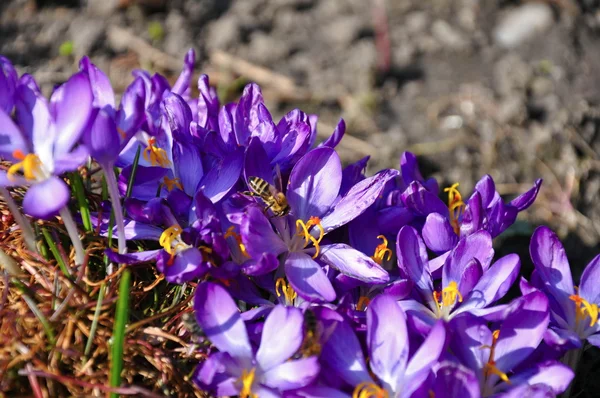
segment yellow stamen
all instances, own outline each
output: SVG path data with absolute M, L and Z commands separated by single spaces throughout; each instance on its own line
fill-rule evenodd
M 279 297 L 283 294 L 285 298 L 287 303 L 292 303 L 297 296 L 296 292 L 291 285 L 286 282 L 284 278 L 278 278 L 276 282 L 276 288 L 275 290 L 278 297 Z
M 240 235 L 234 231 L 235 226 L 231 225 L 227 230 L 224 236 L 225 238 L 232 237 L 234 238 L 238 245 L 243 256 L 250 258 L 250 256 L 247 252 L 245 246 L 242 242 L 242 239 Z
M 316 251 L 312 258 L 315 259 L 319 255 L 320 249 L 319 245 L 324 236 L 325 232 L 323 227 L 322 227 L 320 218 L 312 216 L 309 219 L 307 223 L 305 223 L 300 219 L 296 220 L 297 236 L 303 236 L 305 240 L 305 248 L 311 241 L 316 249 Z M 317 238 L 313 237 L 310 233 L 310 229 L 315 225 L 319 230 L 319 237 Z
M 444 192 L 448 192 L 448 206 L 450 217 L 450 221 L 455 233 L 459 235 L 460 231 L 459 220 L 460 217 L 463 213 L 466 206 L 458 189 L 459 183 L 455 183 L 450 187 L 444 189 Z
M 443 288 L 441 293 L 433 291 L 433 297 L 439 308 L 444 307 L 449 307 L 455 304 L 458 298 L 458 302 L 462 302 L 463 298 L 461 294 L 455 281 L 451 281 L 446 288 Z M 440 295 L 441 297 L 441 303 L 440 300 Z
M 174 178 L 172 179 L 167 176 L 166 175 L 163 179 L 163 183 L 169 192 L 173 190 L 176 186 L 178 189 L 183 190 L 183 188 L 179 178 Z
M 169 167 L 171 163 L 168 158 L 167 154 L 165 150 L 156 146 L 156 139 L 153 137 L 148 139 L 148 146 L 144 149 L 143 154 L 144 159 L 149 162 L 152 166 Z
M 384 242 L 378 245 L 375 249 L 374 255 L 371 257 L 377 264 L 381 265 L 387 255 L 387 261 L 390 261 L 392 257 L 392 251 L 388 247 L 388 241 L 384 235 L 380 235 L 376 237 Z
M 14 164 L 15 165 L 10 166 L 7 172 L 7 178 L 12 181 L 15 181 L 15 176 L 19 171 L 23 171 L 24 177 L 28 180 L 35 180 L 37 176 L 41 173 L 41 169 L 42 163 L 38 156 L 34 154 L 29 154 L 25 155 L 22 151 L 16 149 L 13 153 L 13 157 L 22 161 Z
M 370 300 L 369 298 L 365 296 L 361 296 L 358 301 L 356 307 L 357 310 L 360 311 L 364 311 L 369 304 L 370 304 Z
M 594 326 L 598 320 L 599 313 L 599 309 L 597 304 L 591 304 L 586 300 L 582 298 L 577 294 L 569 295 L 569 299 L 575 302 L 576 310 L 576 322 L 578 323 L 584 320 L 589 316 L 590 318 L 590 326 Z
M 389 398 L 388 392 L 372 382 L 364 382 L 357 385 L 353 393 L 352 398 Z
M 512 384 L 511 383 L 506 373 L 503 372 L 497 368 L 496 363 L 494 359 L 495 353 L 495 349 L 499 336 L 500 330 L 495 330 L 492 334 L 492 345 L 490 346 L 485 345 L 480 348 L 489 348 L 490 350 L 488 361 L 483 368 L 484 376 L 487 378 L 492 374 L 499 376 L 501 380 L 502 380 L 508 384 Z
M 242 388 L 239 397 L 242 398 L 258 398 L 258 395 L 251 391 L 255 376 L 255 368 L 251 368 L 253 369 L 249 370 L 244 369 L 241 376 L 239 380 L 242 384 Z
M 159 243 L 171 256 L 166 265 L 172 265 L 176 254 L 177 249 L 183 247 L 187 247 L 184 243 L 179 240 L 179 238 L 183 231 L 179 225 L 174 225 L 174 226 L 167 228 L 161 235 L 159 239 Z

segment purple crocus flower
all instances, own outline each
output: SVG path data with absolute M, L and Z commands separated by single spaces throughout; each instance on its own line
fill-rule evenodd
M 586 267 L 581 277 L 579 288 L 574 287 L 569 263 L 562 245 L 558 237 L 548 227 L 542 226 L 536 229 L 531 239 L 530 254 L 535 267 L 531 280 L 533 285 L 547 294 L 550 301 L 551 317 L 551 332 L 559 337 L 554 341 L 564 341 L 572 347 L 580 347 L 582 341 L 586 341 L 600 348 L 600 323 L 598 319 L 598 307 L 600 303 L 600 255 L 596 256 Z
M 7 172 L 0 172 L 0 186 L 30 186 L 24 198 L 23 208 L 26 213 L 39 218 L 47 219 L 54 215 L 67 204 L 70 197 L 70 190 L 63 180 L 58 177 L 65 172 L 75 170 L 88 159 L 88 151 L 77 143 L 88 124 L 92 111 L 93 94 L 88 77 L 83 73 L 77 73 L 54 91 L 49 103 L 44 99 L 31 75 L 23 75 L 17 84 L 15 98 L 17 126 L 5 110 L 0 108 L 0 123 L 3 127 L 0 142 L 0 157 L 13 163 Z
M 146 251 L 122 255 L 107 250 L 107 255 L 112 261 L 131 264 L 156 260 L 157 269 L 165 275 L 165 279 L 171 283 L 183 283 L 202 277 L 212 268 L 223 264 L 230 254 L 214 204 L 199 191 L 192 200 L 181 192 L 174 192 L 166 199 L 156 198 L 145 204 L 136 200 L 127 201 L 125 207 L 130 218 L 125 220 L 125 235 L 127 240 L 141 239 L 158 241 L 163 249 Z M 104 219 L 101 228 L 101 233 L 106 236 L 108 220 Z
M 334 320 L 324 324 L 326 329 L 332 324 L 336 327 L 323 346 L 321 361 L 325 366 L 354 391 L 353 397 L 384 397 L 395 398 L 416 396 L 426 390 L 426 385 L 432 369 L 445 347 L 446 341 L 446 330 L 443 322 L 437 322 L 425 340 L 417 350 L 410 350 L 411 340 L 408 332 L 405 315 L 393 297 L 383 294 L 376 297 L 369 305 L 367 312 L 367 321 L 366 340 L 369 362 L 367 367 L 359 340 L 347 322 Z
M 519 257 L 515 254 L 510 254 L 498 260 L 490 266 L 493 256 L 492 239 L 489 233 L 482 230 L 461 239 L 447 257 L 442 269 L 441 291 L 435 290 L 425 245 L 415 229 L 407 225 L 400 230 L 397 240 L 398 263 L 401 273 L 413 281 L 416 292 L 416 298 L 400 301 L 401 305 L 408 314 L 416 316 L 430 326 L 437 319 L 451 320 L 460 314 L 469 313 L 479 316 L 486 316 L 499 312 L 503 307 L 489 307 L 495 302 L 504 296 L 517 277 L 520 267 Z
M 556 394 L 563 392 L 568 386 L 574 375 L 572 370 L 557 361 L 548 361 L 540 363 L 528 363 L 529 358 L 541 342 L 549 322 L 548 300 L 542 292 L 535 291 L 516 300 L 507 308 L 505 318 L 496 331 L 489 330 L 486 320 L 467 314 L 457 319 L 453 329 L 454 333 L 450 345 L 452 352 L 463 364 L 475 372 L 481 395 L 485 397 L 507 392 L 522 385 L 546 384 Z M 469 383 L 472 387 L 475 380 L 471 379 Z
M 259 259 L 266 252 L 282 258 L 283 270 L 292 288 L 291 292 L 295 292 L 306 300 L 332 301 L 336 295 L 332 285 L 322 268 L 324 264 L 336 269 L 341 273 L 368 283 L 382 283 L 388 280 L 388 274 L 371 258 L 343 243 L 323 244 L 321 242 L 327 233 L 347 223 L 359 215 L 374 202 L 388 180 L 398 173 L 393 170 L 386 170 L 355 185 L 342 198 L 338 197 L 341 181 L 341 165 L 339 157 L 333 149 L 328 147 L 321 147 L 311 151 L 298 161 L 291 172 L 288 185 L 285 194 L 291 210 L 289 216 L 268 218 L 256 205 L 248 206 L 245 214 L 241 219 L 240 230 L 243 243 L 250 258 Z M 273 181 L 269 174 L 263 172 L 258 176 Z M 273 269 L 265 269 L 262 273 L 273 271 Z M 246 173 L 250 172 L 247 165 Z
M 424 187 L 418 183 L 413 183 L 403 195 L 403 200 L 409 208 L 418 209 L 427 216 L 422 232 L 423 238 L 429 249 L 439 254 L 446 252 L 454 247 L 460 238 L 467 236 L 481 229 L 488 231 L 493 239 L 514 223 L 519 212 L 528 208 L 534 201 L 539 191 L 542 181 L 541 179 L 537 180 L 532 188 L 506 204 L 495 189 L 495 185 L 492 177 L 486 174 L 476 185 L 470 198 L 464 202 L 456 184 L 444 190 L 448 193 L 448 206 Z
M 194 381 L 204 390 L 212 391 L 219 396 L 228 396 L 237 395 L 244 398 L 255 397 L 267 398 L 281 396 L 283 392 L 300 388 L 309 385 L 319 374 L 320 367 L 316 356 L 297 359 L 291 359 L 300 348 L 303 341 L 303 327 L 304 317 L 300 309 L 278 305 L 272 309 L 264 322 L 259 348 L 255 350 L 251 344 L 246 326 L 234 301 L 223 287 L 207 282 L 199 285 L 195 294 L 194 307 L 197 321 L 210 341 L 220 351 L 211 355 L 194 374 Z

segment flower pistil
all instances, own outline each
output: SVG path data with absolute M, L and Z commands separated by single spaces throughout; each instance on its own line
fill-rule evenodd
M 372 382 L 364 382 L 357 385 L 353 392 L 352 398 L 388 398 L 389 396 L 388 392 L 376 384 Z
M 291 304 L 296 297 L 297 297 L 297 293 L 290 284 L 287 283 L 284 278 L 277 278 L 275 290 L 278 297 L 282 295 L 286 298 L 286 303 Z
M 153 137 L 148 139 L 148 146 L 144 149 L 143 154 L 144 159 L 149 162 L 152 166 L 169 167 L 171 163 L 168 158 L 167 154 L 165 150 L 156 146 L 156 138 Z
M 188 246 L 182 241 L 180 237 L 183 231 L 179 225 L 175 225 L 166 229 L 161 235 L 159 239 L 159 243 L 165 250 L 171 256 L 166 265 L 172 265 L 174 260 L 175 255 L 177 254 L 178 250 L 188 248 Z
M 381 265 L 384 260 L 387 256 L 387 261 L 390 261 L 392 256 L 392 251 L 388 247 L 388 241 L 384 235 L 380 235 L 376 237 L 384 242 L 380 244 L 375 248 L 374 254 L 371 258 L 378 264 Z
M 13 153 L 13 157 L 21 161 L 9 167 L 7 172 L 7 176 L 9 180 L 14 181 L 14 176 L 20 171 L 22 171 L 24 176 L 27 180 L 35 180 L 39 177 L 42 172 L 42 165 L 41 161 L 37 155 L 31 153 L 26 155 L 20 150 L 16 149 Z
M 313 255 L 313 259 L 319 255 L 320 249 L 319 245 L 325 233 L 324 228 L 322 227 L 320 218 L 314 216 L 309 218 L 308 222 L 304 223 L 304 221 L 300 219 L 296 220 L 297 235 L 304 237 L 305 241 L 304 248 L 311 242 L 312 242 L 316 250 L 315 254 Z M 312 227 L 317 227 L 319 230 L 319 237 L 317 238 L 311 235 L 310 231 Z
M 500 330 L 495 330 L 492 334 L 492 345 L 490 346 L 485 345 L 480 348 L 489 348 L 490 350 L 488 361 L 484 366 L 483 370 L 486 378 L 487 378 L 492 374 L 496 375 L 502 380 L 508 384 L 512 384 L 511 383 L 506 373 L 503 372 L 497 368 L 496 363 L 494 359 L 495 352 L 495 348 L 499 337 Z
M 444 189 L 444 192 L 448 192 L 448 208 L 450 217 L 450 221 L 455 233 L 459 236 L 460 230 L 459 221 L 464 211 L 466 206 L 458 189 L 459 183 L 456 183 L 451 186 Z
M 581 297 L 577 294 L 569 295 L 569 299 L 575 302 L 576 310 L 576 321 L 578 324 L 589 316 L 590 318 L 590 326 L 593 326 L 598 320 L 599 310 L 597 304 L 591 304 L 586 300 Z

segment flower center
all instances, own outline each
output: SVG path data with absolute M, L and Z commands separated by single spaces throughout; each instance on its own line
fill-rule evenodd
M 293 301 L 297 297 L 297 293 L 290 284 L 286 282 L 284 278 L 278 278 L 276 282 L 276 286 L 275 290 L 278 298 L 282 295 L 285 297 L 287 305 L 292 305 Z
M 591 304 L 586 300 L 581 297 L 577 294 L 569 295 L 569 299 L 575 302 L 576 310 L 576 320 L 577 324 L 584 320 L 589 316 L 590 318 L 590 327 L 594 325 L 598 320 L 599 310 L 597 304 Z
M 364 382 L 357 385 L 353 393 L 352 398 L 389 398 L 388 392 L 372 382 Z
M 152 166 L 169 167 L 171 163 L 168 158 L 167 154 L 165 150 L 156 146 L 156 139 L 153 137 L 148 139 L 148 146 L 144 149 L 143 154 L 144 159 L 149 162 Z
M 371 258 L 378 264 L 381 265 L 385 258 L 387 257 L 387 261 L 390 261 L 392 256 L 392 251 L 388 247 L 388 241 L 384 235 L 380 235 L 376 237 L 384 242 L 380 244 L 375 248 L 374 254 Z
M 364 296 L 360 296 L 360 297 L 356 305 L 356 309 L 359 311 L 364 311 L 370 303 L 370 299 L 368 297 Z
M 21 150 L 15 150 L 13 153 L 13 157 L 21 161 L 9 167 L 7 174 L 7 178 L 12 181 L 15 181 L 15 176 L 19 171 L 23 171 L 23 176 L 28 180 L 35 180 L 42 177 L 42 163 L 38 156 L 32 153 L 25 155 Z
M 163 183 L 169 192 L 173 190 L 176 186 L 178 189 L 183 190 L 183 188 L 179 178 L 174 178 L 172 179 L 167 176 L 166 175 L 163 179 Z
M 484 375 L 487 378 L 492 374 L 498 375 L 500 379 L 508 384 L 512 384 L 511 383 L 506 373 L 503 372 L 497 368 L 494 358 L 495 353 L 495 349 L 499 336 L 500 330 L 495 330 L 492 334 L 492 345 L 490 346 L 485 345 L 479 348 L 489 348 L 490 350 L 488 361 L 483 367 Z
M 188 248 L 189 246 L 182 241 L 180 237 L 183 231 L 179 225 L 175 225 L 166 229 L 161 235 L 159 239 L 159 243 L 164 249 L 171 256 L 167 263 L 169 266 L 173 264 L 174 258 L 178 251 L 179 250 Z
M 258 394 L 252 393 L 251 389 L 254 381 L 255 375 L 255 368 L 251 368 L 253 369 L 249 370 L 244 369 L 241 376 L 239 380 L 242 384 L 242 388 L 240 392 L 240 398 L 258 398 Z
M 450 221 L 455 233 L 458 235 L 460 234 L 460 229 L 459 222 L 460 218 L 464 212 L 466 206 L 458 189 L 459 183 L 456 183 L 451 186 L 443 190 L 448 193 L 448 206 L 450 218 Z
M 250 258 L 250 256 L 247 252 L 245 246 L 242 242 L 242 239 L 240 235 L 234 230 L 234 226 L 232 224 L 227 230 L 224 236 L 225 238 L 232 237 L 236 242 L 240 250 L 240 251 L 244 257 Z
M 447 287 L 443 288 L 441 293 L 435 291 L 433 294 L 434 299 L 440 309 L 443 307 L 450 307 L 455 304 L 458 298 L 458 302 L 462 302 L 463 298 L 461 294 L 455 281 L 451 281 Z M 441 302 L 439 301 L 441 297 Z
M 316 251 L 312 258 L 314 259 L 318 256 L 320 249 L 319 245 L 324 235 L 324 228 L 322 227 L 320 218 L 313 216 L 309 218 L 308 222 L 304 223 L 304 221 L 300 219 L 296 220 L 297 235 L 305 238 L 304 249 L 311 241 L 316 249 Z M 312 227 L 317 227 L 319 230 L 319 238 L 316 238 L 311 235 L 310 231 Z

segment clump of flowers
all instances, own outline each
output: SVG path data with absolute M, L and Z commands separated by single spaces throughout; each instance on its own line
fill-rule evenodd
M 543 183 L 538 179 L 529 190 L 506 204 L 489 176 L 482 177 L 469 197 L 462 197 L 457 183 L 441 191 L 435 179 L 423 179 L 414 154 L 403 153 L 398 170 L 388 169 L 365 177 L 366 158 L 344 167 L 335 149 L 346 133 L 343 119 L 325 142 L 317 140 L 317 117 L 295 109 L 276 121 L 265 105 L 259 86 L 248 84 L 237 103 L 221 105 L 206 75 L 198 79 L 198 97 L 191 96 L 194 54 L 190 51 L 178 81 L 171 87 L 165 78 L 138 70 L 117 107 L 111 85 L 106 75 L 85 57 L 76 73 L 45 100 L 31 75 L 18 76 L 10 61 L 0 57 L 0 156 L 7 166 L 0 173 L 1 194 L 8 200 L 23 233 L 34 234 L 28 220 L 21 215 L 7 187 L 26 187 L 21 210 L 32 218 L 51 219 L 60 214 L 77 254 L 70 270 L 81 268 L 85 254 L 76 223 L 89 223 L 96 238 L 108 241 L 106 253 L 107 274 L 139 264 L 154 265 L 169 283 L 196 285 L 193 308 L 199 332 L 183 336 L 206 343 L 196 346 L 206 355 L 191 376 L 198 389 L 220 396 L 262 397 L 350 397 L 354 398 L 552 396 L 566 392 L 577 368 L 580 353 L 586 344 L 600 346 L 600 256 L 586 267 L 578 287 L 574 285 L 565 252 L 555 234 L 546 227 L 538 227 L 531 240 L 531 257 L 536 267 L 530 281 L 520 278 L 521 296 L 508 301 L 505 297 L 520 275 L 520 257 L 514 253 L 496 259 L 492 242 L 516 221 L 517 214 L 532 205 Z M 76 198 L 94 191 L 78 189 L 73 176 L 81 166 L 96 168 L 105 182 L 105 202 L 88 214 L 71 215 L 69 204 L 73 190 Z M 112 249 L 109 239 L 117 239 L 117 249 Z

